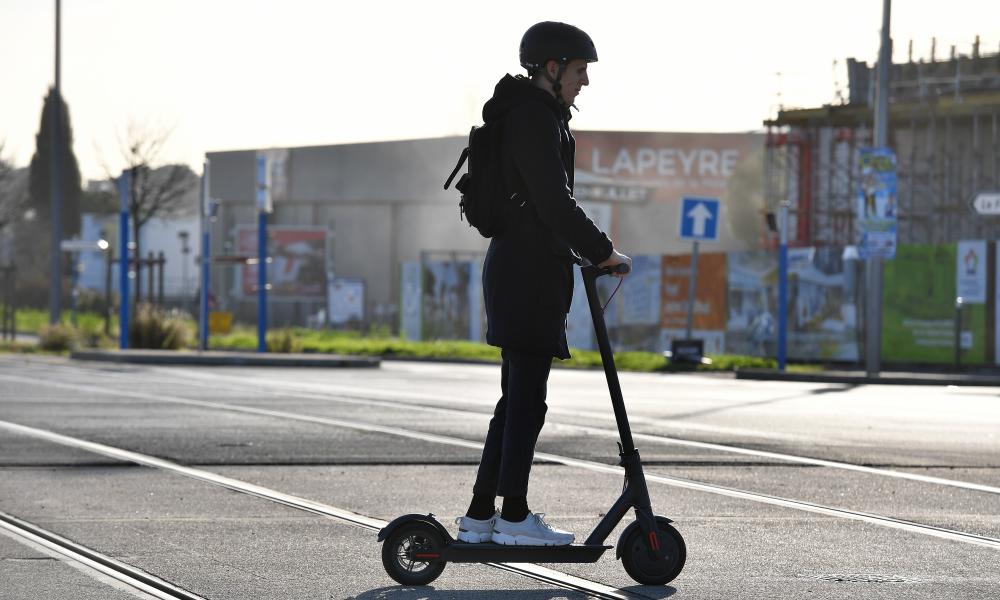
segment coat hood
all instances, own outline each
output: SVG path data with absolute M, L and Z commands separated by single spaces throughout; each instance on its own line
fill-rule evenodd
M 507 74 L 496 84 L 493 97 L 484 105 L 482 114 L 484 122 L 490 122 L 501 118 L 513 108 L 521 104 L 534 101 L 543 103 L 553 111 L 554 115 L 568 121 L 571 116 L 568 110 L 563 108 L 552 95 L 532 84 L 530 79 L 522 75 L 514 76 Z

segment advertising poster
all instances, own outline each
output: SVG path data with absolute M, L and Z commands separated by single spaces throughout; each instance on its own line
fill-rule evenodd
M 341 325 L 360 322 L 364 319 L 364 295 L 365 290 L 364 281 L 360 279 L 344 278 L 334 278 L 328 282 L 328 306 L 329 322 L 334 325 Z
M 422 264 L 421 329 L 421 339 L 426 340 L 444 339 L 461 340 L 469 339 L 471 310 L 470 295 L 470 285 L 473 281 L 473 263 L 469 261 L 427 261 Z
M 986 274 L 987 262 L 987 241 L 961 241 L 957 243 L 956 284 L 957 296 L 962 298 L 963 304 L 984 304 L 987 300 L 987 278 Z
M 574 266 L 573 270 L 574 282 L 573 295 L 570 312 L 567 318 L 567 344 L 571 349 L 592 350 L 596 349 L 596 343 L 593 332 L 593 325 L 580 269 Z
M 421 263 L 417 261 L 402 262 L 401 269 L 401 290 L 400 331 L 404 338 L 413 341 L 419 341 L 421 337 L 421 301 L 422 297 L 421 284 Z
M 887 148 L 863 148 L 859 150 L 860 160 L 860 176 L 857 184 L 855 213 L 858 236 L 858 248 L 861 258 L 879 257 L 889 259 L 896 255 L 897 202 L 897 188 L 896 157 L 893 151 Z
M 895 260 L 884 263 L 883 280 L 883 316 L 882 357 L 886 362 L 950 363 L 954 362 L 957 247 L 954 243 L 941 245 L 900 245 Z M 962 315 L 963 363 L 982 363 L 985 358 L 985 306 L 980 303 L 963 306 Z
M 606 321 L 610 313 L 613 326 L 609 327 L 609 335 L 618 349 L 629 350 L 661 351 L 659 328 L 660 317 L 662 260 L 660 255 L 640 255 L 633 257 L 632 272 L 622 280 L 622 284 L 605 312 Z M 601 279 L 599 288 L 604 303 L 613 292 L 619 281 L 617 278 L 608 277 Z
M 848 289 L 844 268 L 855 268 L 855 261 L 844 262 L 842 247 L 822 247 L 818 248 L 794 248 L 789 253 L 789 324 L 788 355 L 799 359 L 854 361 L 859 360 L 859 343 L 856 304 L 853 291 Z
M 268 226 L 271 262 L 268 266 L 267 275 L 271 287 L 269 297 L 289 299 L 326 299 L 326 274 L 327 232 L 326 228 L 285 226 Z M 239 226 L 236 230 L 236 254 L 257 256 L 257 227 Z M 248 297 L 257 294 L 257 265 L 244 265 L 237 269 L 238 284 L 236 288 L 238 295 Z
M 692 337 L 705 340 L 705 353 L 722 353 L 725 347 L 726 284 L 727 258 L 725 253 L 699 253 Z M 691 255 L 663 255 L 661 259 L 660 349 L 669 349 L 671 339 L 683 339 L 686 334 L 691 259 Z
M 853 283 L 856 277 L 844 269 L 854 269 L 856 261 L 843 261 L 844 251 L 838 247 L 794 248 L 789 250 L 789 279 L 787 356 L 796 359 L 853 361 L 858 359 L 858 325 Z M 778 268 L 777 253 L 756 251 L 728 253 L 728 313 L 726 327 L 726 352 L 762 356 L 775 356 L 777 352 L 778 312 Z
M 732 354 L 743 354 L 759 356 L 775 356 L 778 325 L 777 318 L 778 262 L 776 253 L 759 251 L 755 252 L 730 252 L 727 258 L 728 292 L 726 334 L 726 352 Z

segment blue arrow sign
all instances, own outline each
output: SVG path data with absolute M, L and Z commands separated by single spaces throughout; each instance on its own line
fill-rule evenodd
M 720 201 L 715 198 L 698 198 L 686 197 L 682 199 L 680 219 L 680 238 L 684 240 L 701 241 L 714 241 L 718 240 Z

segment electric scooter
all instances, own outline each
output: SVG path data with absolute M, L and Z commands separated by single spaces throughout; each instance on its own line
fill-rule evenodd
M 630 509 L 634 509 L 636 520 L 627 526 L 619 538 L 615 553 L 628 574 L 642 585 L 663 585 L 677 577 L 686 562 L 686 547 L 682 536 L 671 524 L 671 520 L 653 513 L 639 454 L 634 445 L 596 285 L 599 276 L 628 272 L 628 265 L 601 268 L 588 264 L 582 268 L 582 275 L 620 436 L 619 449 L 620 463 L 625 472 L 625 482 L 621 495 L 583 543 L 560 546 L 503 545 L 492 543 L 467 543 L 453 539 L 446 528 L 431 515 L 409 514 L 396 518 L 379 531 L 377 540 L 383 543 L 381 556 L 384 567 L 390 577 L 399 583 L 408 586 L 429 584 L 441 574 L 448 562 L 477 563 L 495 562 L 568 563 L 595 563 L 611 546 L 603 543 Z

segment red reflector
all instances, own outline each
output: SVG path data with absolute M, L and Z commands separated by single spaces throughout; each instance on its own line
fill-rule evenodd
M 660 548 L 658 537 L 655 532 L 650 532 L 649 535 L 650 547 L 657 552 Z
M 414 555 L 417 558 L 439 558 L 441 554 L 437 553 L 418 553 Z

